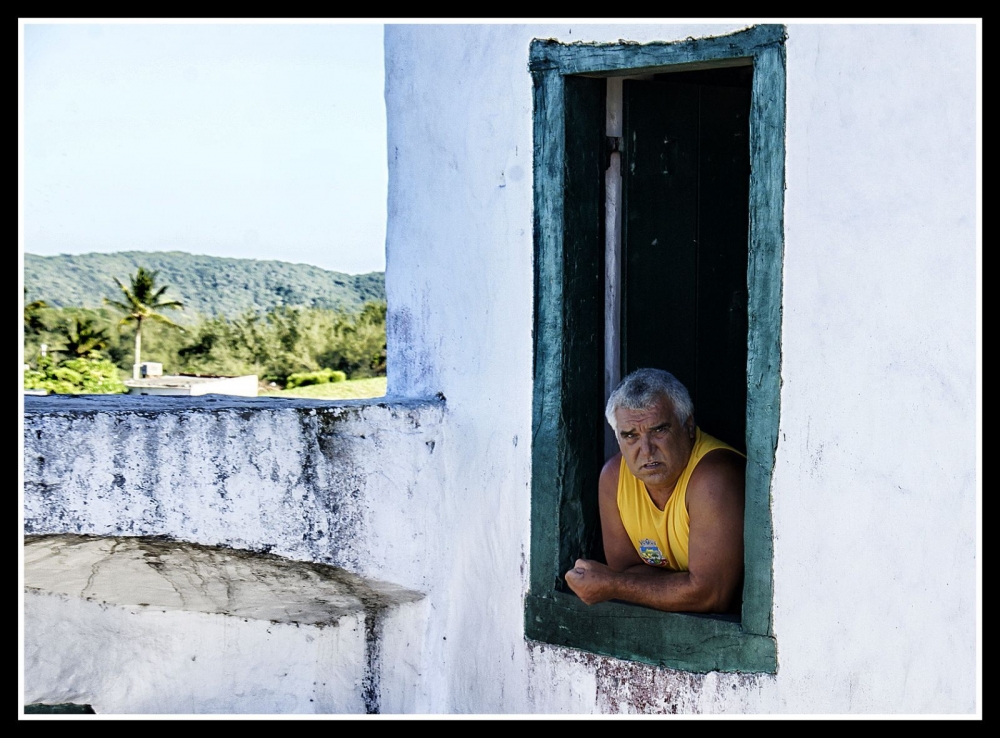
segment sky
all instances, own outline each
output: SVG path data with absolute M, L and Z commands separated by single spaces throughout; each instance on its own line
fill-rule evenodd
M 350 274 L 384 270 L 387 177 L 382 24 L 330 23 L 77 22 L 40 21 L 22 23 L 20 123 L 20 251 L 35 254 L 178 250 L 196 254 L 299 262 Z

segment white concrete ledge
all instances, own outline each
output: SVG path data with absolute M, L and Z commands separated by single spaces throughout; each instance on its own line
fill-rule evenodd
M 444 406 L 445 398 L 440 393 L 432 397 L 415 399 L 389 396 L 348 400 L 332 400 L 284 397 L 190 396 L 148 396 L 125 394 L 69 395 L 51 395 L 37 396 L 24 394 L 24 416 L 59 413 L 150 412 L 154 413 L 176 411 L 202 410 L 207 411 L 234 410 L 276 410 L 300 408 L 349 411 L 369 407 L 403 410 Z
M 25 702 L 92 704 L 97 713 L 197 713 L 400 712 L 414 709 L 426 613 L 420 593 L 387 583 L 362 578 L 335 567 L 286 560 L 278 557 L 150 538 L 103 538 L 63 535 L 28 537 L 25 543 Z

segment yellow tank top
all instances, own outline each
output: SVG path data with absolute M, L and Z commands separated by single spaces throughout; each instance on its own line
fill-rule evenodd
M 691 474 L 704 455 L 713 450 L 723 448 L 735 451 L 731 446 L 696 428 L 695 443 L 689 460 L 663 510 L 659 510 L 651 500 L 643 483 L 630 472 L 623 457 L 621 461 L 617 494 L 617 504 L 623 524 L 636 550 L 645 563 L 680 571 L 688 571 L 689 533 L 689 516 L 686 504 L 686 490 Z

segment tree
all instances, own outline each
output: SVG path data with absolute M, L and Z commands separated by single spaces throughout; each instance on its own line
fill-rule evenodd
M 41 315 L 41 311 L 49 307 L 43 300 L 36 300 L 29 303 L 25 303 L 23 310 L 24 329 L 26 334 L 40 334 L 49 329 Z M 27 297 L 27 286 L 24 289 L 25 301 Z
M 125 313 L 119 324 L 123 326 L 130 322 L 136 322 L 133 373 L 133 379 L 139 379 L 139 374 L 142 324 L 144 320 L 151 320 L 182 329 L 182 328 L 157 311 L 164 308 L 183 309 L 183 304 L 179 301 L 161 299 L 169 286 L 163 286 L 157 289 L 155 281 L 158 271 L 154 270 L 150 271 L 140 266 L 135 275 L 129 277 L 131 286 L 127 287 L 117 278 L 113 278 L 125 297 L 124 301 L 115 301 L 105 298 L 106 303 Z
M 61 330 L 65 343 L 64 347 L 55 349 L 71 358 L 98 358 L 98 353 L 109 345 L 109 337 L 104 329 L 97 329 L 92 318 L 76 316 L 74 321 L 67 324 Z

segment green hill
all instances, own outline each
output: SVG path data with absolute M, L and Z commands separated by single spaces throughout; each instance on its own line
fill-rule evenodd
M 182 300 L 186 309 L 174 319 L 189 323 L 199 315 L 232 317 L 250 310 L 262 312 L 280 305 L 312 307 L 356 312 L 368 301 L 385 300 L 384 272 L 350 275 L 313 266 L 279 261 L 214 257 L 173 251 L 169 252 L 127 252 L 48 256 L 24 254 L 24 281 L 28 300 L 43 300 L 52 307 L 102 307 L 104 298 L 121 299 L 113 276 L 127 285 L 129 276 L 140 266 L 158 271 L 157 284 L 169 286 L 165 298 Z

